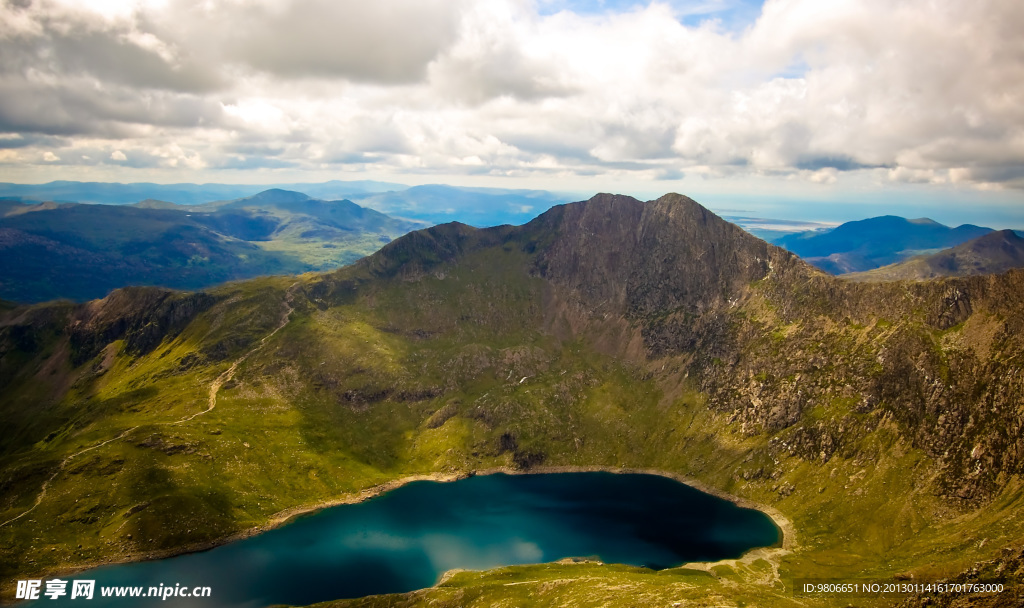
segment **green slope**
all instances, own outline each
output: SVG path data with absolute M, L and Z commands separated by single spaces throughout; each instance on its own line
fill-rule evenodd
M 479 230 L 452 223 L 405 236 L 364 261 L 326 275 L 254 280 L 194 295 L 135 288 L 86 305 L 52 304 L 0 312 L 0 412 L 9 429 L 0 441 L 0 577 L 5 580 L 205 546 L 238 533 L 279 522 L 295 509 L 323 504 L 414 474 L 456 475 L 487 468 L 622 467 L 664 471 L 763 506 L 791 522 L 785 547 L 725 563 L 658 572 L 594 563 L 528 566 L 454 575 L 437 587 L 412 594 L 343 602 L 339 605 L 667 605 L 682 602 L 737 606 L 847 605 L 847 601 L 793 598 L 793 578 L 948 577 L 1023 541 L 1020 412 L 1024 273 L 908 285 L 853 285 L 834 280 L 675 195 L 649 203 L 602 195 L 586 203 L 555 208 L 526 226 Z M 892 598 L 859 605 L 891 605 Z

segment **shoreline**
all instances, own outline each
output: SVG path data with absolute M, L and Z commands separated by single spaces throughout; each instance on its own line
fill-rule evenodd
M 774 563 L 773 559 L 789 553 L 798 546 L 792 522 L 775 508 L 732 495 L 709 486 L 698 480 L 674 473 L 658 469 L 588 465 L 554 465 L 520 469 L 504 466 L 456 472 L 408 475 L 335 498 L 289 508 L 271 515 L 267 522 L 220 538 L 173 549 L 131 554 L 131 557 L 120 559 L 116 556 L 109 559 L 27 576 L 61 577 L 101 567 L 159 560 L 210 550 L 223 545 L 246 539 L 283 526 L 296 518 L 338 506 L 364 502 L 413 482 L 428 481 L 447 483 L 478 476 L 497 474 L 518 475 L 598 472 L 618 474 L 641 474 L 662 476 L 745 508 L 758 510 L 769 517 L 782 534 L 782 546 L 753 548 L 745 552 L 738 558 L 720 560 L 712 562 L 692 562 L 669 568 L 692 568 L 706 570 L 722 564 L 764 558 Z M 433 586 L 445 581 L 450 573 L 444 572 Z M 0 605 L 10 605 L 1 601 Z

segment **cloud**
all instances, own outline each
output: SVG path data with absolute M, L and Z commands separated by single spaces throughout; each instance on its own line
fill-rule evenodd
M 116 150 L 110 154 L 110 159 L 116 161 L 126 161 L 127 159 L 126 155 L 120 150 Z
M 579 90 L 563 79 L 564 72 L 558 68 L 562 55 L 558 47 L 548 44 L 540 22 L 527 10 L 527 6 L 514 3 L 493 2 L 477 4 L 462 17 L 461 29 L 463 34 L 455 44 L 432 63 L 429 70 L 429 81 L 438 91 L 456 101 L 479 104 L 498 97 L 509 97 L 521 100 L 534 100 L 557 96 L 565 96 Z
M 16 3 L 5 4 L 0 11 L 0 74 L 31 74 L 41 79 L 51 78 L 86 77 L 107 83 L 123 84 L 133 87 L 207 93 L 224 85 L 213 64 L 192 53 L 188 44 L 165 40 L 152 31 L 147 31 L 148 24 L 142 14 L 131 13 L 117 17 L 83 8 L 91 5 L 67 4 L 53 0 L 36 0 L 23 5 Z
M 324 0 L 138 1 L 86 4 L 62 0 L 0 4 L 0 141 L 6 167 L 38 164 L 46 151 L 62 159 L 59 164 L 108 162 L 114 149 L 126 155 L 121 165 L 166 171 L 270 168 L 323 171 L 348 168 L 392 174 L 433 172 L 516 176 L 609 175 L 648 180 L 704 177 L 785 176 L 811 184 L 840 183 L 854 174 L 869 173 L 886 182 L 1017 188 L 1024 180 L 1024 45 L 1017 30 L 1024 21 L 1024 5 L 1017 0 L 907 0 L 895 3 L 881 0 L 767 0 L 759 12 L 748 2 L 661 1 L 585 3 L 572 0 L 389 0 L 375 3 Z M 743 14 L 741 27 L 728 19 Z
M 380 0 L 373 2 L 354 0 L 293 0 L 289 2 L 273 2 L 224 3 L 208 10 L 204 17 L 215 23 L 231 22 L 234 27 L 216 34 L 224 39 L 225 55 L 230 59 L 286 79 L 298 77 L 341 77 L 359 81 L 383 83 L 416 82 L 424 76 L 427 65 L 454 40 L 461 1 L 443 0 Z

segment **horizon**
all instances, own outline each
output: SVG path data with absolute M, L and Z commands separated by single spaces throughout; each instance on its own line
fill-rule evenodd
M 876 201 L 872 202 L 832 200 L 828 206 L 812 199 L 786 199 L 775 196 L 752 197 L 746 196 L 712 195 L 702 199 L 689 193 L 669 190 L 657 194 L 602 191 L 614 194 L 623 194 L 644 201 L 654 200 L 668 194 L 681 194 L 689 197 L 718 215 L 747 228 L 746 223 L 734 221 L 738 219 L 778 221 L 792 227 L 806 222 L 811 228 L 834 227 L 843 223 L 890 215 L 912 220 L 927 219 L 952 227 L 963 225 L 977 225 L 997 229 L 1024 230 L 1024 210 L 998 205 L 933 205 L 927 200 L 906 200 L 899 204 Z M 285 189 L 320 185 L 370 182 L 398 187 L 374 192 L 400 192 L 409 188 L 428 186 L 538 192 L 561 197 L 563 201 L 540 207 L 525 219 L 532 219 L 555 204 L 585 201 L 600 192 L 596 191 L 590 193 L 510 188 L 490 186 L 460 186 L 442 183 L 403 184 L 373 180 L 347 180 L 333 179 L 320 182 L 277 183 L 221 182 L 127 182 L 59 180 L 27 184 L 0 181 L 0 185 L 39 186 L 65 183 L 70 184 L 173 187 L 178 186 L 246 186 Z M 58 202 L 80 202 L 61 199 L 54 199 Z M 0 199 L 12 196 L 0 194 Z
M 820 5 L 814 2 L 505 0 L 478 3 L 393 0 L 381 7 L 313 0 L 250 1 L 219 5 L 185 0 L 42 1 L 0 7 L 5 61 L 0 63 L 0 182 L 24 183 L 59 181 L 244 184 L 367 180 L 576 193 L 616 192 L 647 200 L 668 192 L 684 193 L 712 209 L 738 208 L 762 217 L 817 221 L 844 221 L 885 214 L 1014 228 L 1024 227 L 1024 121 L 1017 110 L 1024 96 L 1014 29 L 1005 27 L 1024 16 L 1019 5 L 1006 1 L 932 7 L 923 1 L 893 6 L 879 1 Z

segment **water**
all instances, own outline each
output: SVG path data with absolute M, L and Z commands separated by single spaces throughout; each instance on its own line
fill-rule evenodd
M 766 514 L 741 507 L 658 475 L 591 473 L 560 473 L 556 474 L 478 476 L 450 483 L 414 482 L 362 503 L 330 508 L 259 535 L 202 552 L 155 561 L 105 567 L 62 578 L 66 580 L 96 579 L 96 592 L 93 601 L 70 600 L 71 583 L 62 602 L 44 598 L 34 606 L 108 606 L 259 607 L 277 603 L 302 605 L 331 599 L 407 591 L 432 586 L 447 569 L 485 569 L 507 565 L 549 562 L 568 557 L 594 557 L 602 561 L 663 569 L 687 562 L 733 558 L 752 548 L 777 544 L 782 534 Z M 101 598 L 99 588 L 106 585 L 157 587 L 211 587 L 211 597 L 155 599 Z

